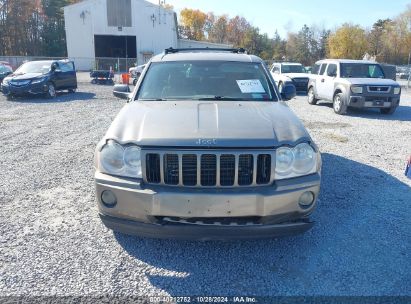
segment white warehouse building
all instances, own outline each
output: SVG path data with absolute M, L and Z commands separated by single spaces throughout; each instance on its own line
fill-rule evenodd
M 172 11 L 144 0 L 85 0 L 75 4 L 64 7 L 65 25 L 68 57 L 75 60 L 77 70 L 106 69 L 125 70 L 136 63 L 139 65 L 148 62 L 153 55 L 163 52 L 165 48 L 216 47 L 230 47 L 227 45 L 178 39 L 178 27 L 176 14 Z

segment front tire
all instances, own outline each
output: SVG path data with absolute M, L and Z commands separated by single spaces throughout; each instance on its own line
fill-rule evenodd
M 310 87 L 307 95 L 308 97 L 308 102 L 310 105 L 314 105 L 317 104 L 318 100 L 315 95 L 314 88 L 312 87 Z
M 46 97 L 49 99 L 53 99 L 55 98 L 57 94 L 56 92 L 55 85 L 51 82 L 47 84 L 47 88 Z
M 391 115 L 395 112 L 397 107 L 392 107 L 388 108 L 381 108 L 380 111 L 381 114 L 390 115 Z
M 340 115 L 344 115 L 347 111 L 347 107 L 343 99 L 343 94 L 341 93 L 336 93 L 333 100 L 333 108 L 335 113 Z

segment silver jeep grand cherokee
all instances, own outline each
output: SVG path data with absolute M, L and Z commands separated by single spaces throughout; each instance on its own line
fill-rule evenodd
M 139 80 L 133 93 L 126 93 L 126 86 L 115 87 L 115 95 L 129 98 L 129 103 L 122 109 L 97 147 L 95 155 L 95 181 L 100 217 L 107 227 L 119 232 L 157 238 L 172 238 L 205 240 L 214 239 L 235 239 L 273 237 L 303 232 L 311 228 L 313 224 L 308 217 L 314 209 L 320 186 L 321 157 L 317 147 L 300 121 L 283 102 L 269 72 L 260 58 L 248 55 L 241 50 L 185 49 L 167 49 L 165 53 L 152 59 Z M 295 87 L 283 87 L 282 99 L 295 97 Z

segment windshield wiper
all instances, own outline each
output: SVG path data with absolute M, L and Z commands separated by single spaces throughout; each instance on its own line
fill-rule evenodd
M 213 97 L 208 97 L 200 98 L 197 100 L 202 101 L 206 101 L 210 100 L 210 101 L 214 100 L 231 101 L 243 101 L 247 99 L 239 98 L 230 97 L 220 96 L 215 96 Z
M 149 99 L 137 99 L 140 101 L 165 101 L 168 99 L 156 98 L 153 98 Z

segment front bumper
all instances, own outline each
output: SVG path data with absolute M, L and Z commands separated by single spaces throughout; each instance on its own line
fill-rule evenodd
M 291 82 L 290 83 L 294 85 L 297 93 L 307 93 L 308 91 L 308 84 L 309 80 L 308 79 L 303 81 L 298 81 L 294 80 Z
M 103 222 L 108 228 L 124 233 L 138 235 L 146 237 L 209 240 L 210 239 L 241 239 L 274 237 L 288 235 L 303 232 L 311 228 L 313 223 L 308 220 L 308 216 L 314 209 L 319 192 L 320 184 L 320 175 L 318 174 L 281 181 L 277 181 L 275 185 L 264 187 L 223 189 L 219 188 L 180 188 L 151 186 L 147 187 L 135 180 L 110 176 L 96 171 L 95 179 L 96 183 L 96 193 L 100 215 Z M 313 192 L 315 200 L 309 208 L 302 208 L 299 204 L 300 196 L 307 191 Z M 108 190 L 115 195 L 117 203 L 113 208 L 104 204 L 101 199 L 102 193 Z M 252 218 L 259 220 L 245 224 L 234 224 L 234 219 Z M 208 219 L 217 219 L 215 224 L 206 223 Z M 224 224 L 222 222 L 233 219 L 232 223 Z M 164 221 L 163 218 L 171 218 L 175 221 Z
M 31 84 L 23 86 L 3 85 L 2 83 L 1 88 L 1 90 L 4 95 L 19 96 L 36 95 L 43 94 L 47 92 L 47 85 L 44 83 L 41 83 L 37 84 Z
M 358 95 L 353 95 L 349 96 L 348 106 L 358 108 L 386 108 L 397 107 L 400 102 L 400 95 L 388 94 L 383 94 L 379 95 L 368 93 Z
M 306 219 L 287 223 L 256 226 L 212 226 L 184 225 L 180 225 L 176 224 L 172 225 L 150 224 L 118 218 L 100 214 L 100 218 L 106 227 L 115 231 L 127 234 L 136 235 L 143 237 L 165 239 L 198 240 L 206 241 L 207 240 L 225 240 L 252 239 L 271 238 L 299 234 L 311 229 L 314 223 Z

